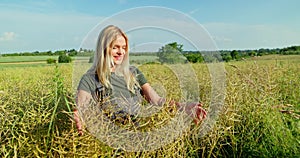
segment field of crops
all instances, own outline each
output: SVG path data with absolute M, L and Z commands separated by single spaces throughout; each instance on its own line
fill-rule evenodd
M 20 62 L 36 62 L 45 61 L 45 64 L 48 58 L 56 59 L 57 61 L 58 56 L 8 56 L 4 57 L 0 57 L 0 63 L 5 63 Z
M 226 71 L 226 98 L 218 118 L 209 131 L 203 136 L 199 135 L 202 125 L 193 125 L 182 135 L 167 145 L 151 151 L 131 152 L 113 148 L 97 139 L 87 132 L 82 136 L 78 136 L 72 116 L 72 110 L 74 106 L 74 91 L 72 86 L 73 74 L 73 64 L 67 64 L 14 67 L 7 66 L 0 68 L 0 157 L 299 157 L 300 151 L 300 56 L 268 56 L 240 61 L 224 63 Z M 158 92 L 163 88 L 167 93 L 168 98 L 180 99 L 180 89 L 175 75 L 167 66 L 156 64 L 137 65 L 144 73 L 150 83 L 157 87 Z M 199 87 L 199 96 L 204 105 L 205 110 L 209 108 L 211 96 L 211 78 L 206 64 L 191 64 L 197 76 Z M 161 120 L 172 119 L 172 113 L 165 109 L 159 114 L 149 117 L 150 125 L 154 127 L 161 126 Z
M 47 59 L 51 59 L 58 60 L 58 56 L 0 56 L 0 70 L 1 68 L 18 67 L 26 67 L 39 66 L 43 66 L 47 65 Z M 158 58 L 156 55 L 131 55 L 130 58 L 130 62 L 133 63 L 138 64 L 142 64 L 152 62 L 157 62 Z M 79 56 L 77 57 L 72 57 L 72 60 L 80 62 L 88 62 L 90 57 L 88 56 Z

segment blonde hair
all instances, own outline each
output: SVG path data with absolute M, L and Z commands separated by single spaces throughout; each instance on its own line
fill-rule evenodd
M 122 62 L 120 65 L 116 65 L 115 73 L 118 75 L 124 76 L 125 81 L 127 85 L 128 90 L 129 90 L 134 93 L 134 87 L 137 82 L 135 78 L 129 69 L 129 56 L 128 49 L 129 51 L 128 39 L 125 33 L 119 28 L 115 26 L 111 25 L 109 25 L 101 31 L 98 37 L 96 49 L 94 56 L 94 58 L 93 65 L 89 71 L 92 71 L 96 73 L 101 84 L 102 83 L 105 87 L 110 88 L 112 88 L 112 86 L 109 79 L 111 74 L 111 67 L 114 63 L 113 64 L 113 59 L 111 53 L 112 46 L 113 42 L 117 39 L 118 36 L 122 36 L 125 38 L 126 44 L 126 51 Z

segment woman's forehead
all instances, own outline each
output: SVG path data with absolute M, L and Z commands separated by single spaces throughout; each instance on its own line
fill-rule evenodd
M 115 45 L 126 45 L 126 40 L 123 36 L 119 35 L 118 35 L 116 39 L 112 42 L 114 46 Z

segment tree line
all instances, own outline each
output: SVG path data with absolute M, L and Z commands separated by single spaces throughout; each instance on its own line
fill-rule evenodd
M 268 55 L 272 54 L 287 55 L 300 55 L 300 46 L 292 46 L 284 48 L 269 49 L 247 50 L 236 50 L 206 51 L 184 51 L 183 49 L 183 45 L 176 42 L 174 42 L 166 45 L 162 47 L 158 50 L 157 56 L 159 57 L 159 61 L 162 63 L 187 63 L 185 62 L 195 63 L 210 62 L 217 61 L 221 62 L 222 61 L 228 62 L 232 60 L 236 60 L 236 61 L 251 57 L 258 56 Z
M 271 54 L 290 55 L 300 55 L 300 46 L 292 46 L 283 48 L 267 49 L 262 48 L 255 50 L 231 50 L 209 51 L 187 51 L 183 50 L 183 45 L 176 42 L 172 42 L 163 46 L 155 53 L 151 52 L 147 53 L 143 52 L 144 53 L 133 53 L 132 55 L 138 56 L 139 55 L 157 55 L 160 63 L 185 63 L 189 62 L 194 63 L 211 62 L 216 61 L 223 61 L 228 62 L 232 60 L 239 60 L 250 57 L 267 55 Z M 41 52 L 37 51 L 31 52 L 16 53 L 6 54 L 2 54 L 2 56 L 60 56 L 64 55 L 71 56 L 91 56 L 94 52 L 93 50 L 85 49 L 80 48 L 78 51 L 74 49 L 66 50 L 59 50 L 54 52 L 50 51 Z
M 53 51 L 45 51 L 41 52 L 37 51 L 31 52 L 22 52 L 16 53 L 2 54 L 2 56 L 57 56 L 65 54 L 69 56 L 76 56 L 78 53 L 79 52 L 74 49 L 69 49 L 71 50 L 60 50 L 52 52 Z
M 50 51 L 41 51 L 27 52 L 23 52 L 9 53 L 1 54 L 1 56 L 57 56 L 61 55 L 76 56 L 90 56 L 95 52 L 92 50 L 88 49 L 84 49 L 80 48 L 78 51 L 74 49 L 64 50 Z

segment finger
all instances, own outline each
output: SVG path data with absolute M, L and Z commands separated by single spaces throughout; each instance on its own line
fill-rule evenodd
M 207 112 L 202 108 L 201 107 L 202 119 L 205 119 L 207 115 Z
M 79 137 L 80 136 L 84 135 L 83 134 L 83 132 L 82 127 L 80 123 L 77 123 L 76 126 Z
M 197 109 L 197 117 L 200 121 L 201 120 L 205 118 L 207 113 L 206 112 L 203 108 L 199 107 Z
M 203 108 L 203 110 L 206 118 L 207 114 L 207 110 L 206 112 Z
M 78 134 L 78 136 L 82 136 L 83 135 L 83 131 L 79 131 Z
M 76 127 L 78 131 L 82 131 L 82 129 L 81 125 L 76 125 Z
M 197 126 L 199 122 L 199 120 L 198 119 L 194 119 L 194 122 Z
M 203 105 L 200 101 L 197 105 L 198 107 L 202 107 Z

